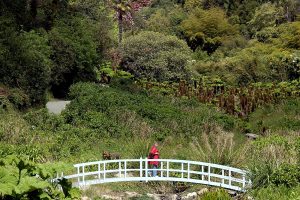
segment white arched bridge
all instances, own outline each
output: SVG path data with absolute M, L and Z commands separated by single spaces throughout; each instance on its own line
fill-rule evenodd
M 74 167 L 78 170 L 76 174 L 64 176 L 62 173 L 57 179 L 62 178 L 69 179 L 72 183 L 74 187 L 79 187 L 98 184 L 117 182 L 125 182 L 134 181 L 138 182 L 142 181 L 146 182 L 151 181 L 161 181 L 182 182 L 202 184 L 224 188 L 240 192 L 244 192 L 251 185 L 251 181 L 247 177 L 247 171 L 236 168 L 215 164 L 202 162 L 182 160 L 164 159 L 146 159 L 139 158 L 141 159 L 108 160 L 75 164 Z M 159 161 L 159 166 L 157 170 L 157 176 L 153 177 L 151 175 L 151 169 L 148 163 L 150 161 Z

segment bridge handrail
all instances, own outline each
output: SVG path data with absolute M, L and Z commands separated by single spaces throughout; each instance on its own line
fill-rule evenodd
M 144 158 L 146 159 L 142 159 L 143 161 L 145 160 L 150 161 L 166 162 L 169 161 L 173 163 L 183 163 L 187 164 L 188 163 L 196 165 L 212 166 L 210 167 L 217 168 L 226 170 L 230 170 L 239 173 L 247 173 L 247 171 L 246 170 L 242 170 L 238 168 L 230 167 L 228 166 L 211 163 L 195 161 L 182 160 L 170 159 L 152 159 Z M 110 163 L 125 162 L 140 162 L 141 160 L 141 159 L 120 159 L 122 160 L 105 160 L 89 162 L 76 164 L 72 166 L 76 167 L 79 167 L 93 165 L 105 163 Z

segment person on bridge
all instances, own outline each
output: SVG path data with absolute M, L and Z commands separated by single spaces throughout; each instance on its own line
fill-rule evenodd
M 159 159 L 159 152 L 157 148 L 158 147 L 158 143 L 156 141 L 153 146 L 151 148 L 149 154 L 148 159 Z M 150 174 L 154 177 L 158 176 L 157 175 L 157 170 L 159 163 L 158 161 L 149 161 L 149 165 L 150 165 L 152 169 L 151 171 L 152 173 Z

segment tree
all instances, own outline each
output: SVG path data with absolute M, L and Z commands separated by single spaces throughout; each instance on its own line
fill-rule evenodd
M 112 31 L 114 28 L 113 19 L 111 16 L 111 11 L 108 7 L 105 1 L 93 0 L 73 0 L 72 4 L 70 5 L 70 9 L 75 13 L 85 19 L 91 25 L 89 29 L 93 29 L 93 36 L 91 36 L 95 39 L 96 45 L 96 49 L 98 56 L 102 59 L 106 59 L 110 48 L 113 46 L 113 38 L 111 35 Z
M 123 24 L 124 16 L 131 18 L 132 7 L 131 6 L 129 2 L 130 1 L 124 0 L 114 0 L 113 3 L 113 7 L 116 12 L 118 23 L 118 44 L 121 45 L 123 37 Z
M 278 27 L 278 39 L 274 40 L 274 43 L 286 48 L 298 49 L 299 51 L 300 47 L 300 22 L 291 22 L 293 23 L 283 24 Z
M 48 41 L 47 36 L 40 33 L 34 31 L 26 32 L 21 32 L 18 36 L 16 32 L 11 32 L 13 29 L 10 27 L 5 30 L 1 31 L 5 36 L 0 43 L 0 47 L 3 51 L 0 50 L 0 82 L 1 82 L 11 87 L 16 87 L 20 88 L 26 92 L 30 98 L 31 103 L 43 103 L 46 98 L 45 94 L 49 84 L 50 78 L 51 63 L 50 58 L 51 50 L 48 45 Z M 11 36 L 5 35 L 10 32 Z
M 196 9 L 189 15 L 187 19 L 182 22 L 181 24 L 184 34 L 187 39 L 189 46 L 195 51 L 198 47 L 210 53 L 214 52 L 221 44 L 224 37 L 237 34 L 238 33 L 237 28 L 229 23 L 225 14 L 223 10 L 219 8 L 211 8 L 213 9 L 206 10 L 200 9 Z
M 184 41 L 180 40 L 174 36 L 167 36 L 163 34 L 154 32 L 142 32 L 137 35 L 128 37 L 122 46 L 123 56 L 121 64 L 122 69 L 131 73 L 137 78 L 145 78 L 149 80 L 164 81 L 177 81 L 181 79 L 186 79 L 189 75 L 187 68 L 188 61 L 191 59 L 191 54 L 190 50 L 187 45 Z
M 156 12 L 151 15 L 146 21 L 146 30 L 151 31 L 165 33 L 163 34 L 175 35 L 181 38 L 182 37 L 182 33 L 180 25 L 183 20 L 186 19 L 186 14 L 182 8 L 178 6 L 174 6 L 167 9 L 156 9 Z
M 266 3 L 262 5 L 256 10 L 254 15 L 252 19 L 249 23 L 249 26 L 251 30 L 251 33 L 254 34 L 259 31 L 260 31 L 264 28 L 269 27 L 274 27 L 280 20 L 281 22 L 284 17 L 283 11 L 282 7 L 278 7 L 274 4 L 270 3 Z
M 119 46 L 121 45 L 123 37 L 123 25 L 124 21 L 129 22 L 127 23 L 133 24 L 133 13 L 140 10 L 141 8 L 149 5 L 151 1 L 149 0 L 113 0 L 112 5 L 113 9 L 116 11 L 116 15 L 118 22 L 118 42 Z
M 92 21 L 81 16 L 75 16 L 65 15 L 63 19 L 57 20 L 55 21 L 56 25 L 49 33 L 49 40 L 53 51 L 51 58 L 53 62 L 53 66 L 51 71 L 52 77 L 51 86 L 54 93 L 55 91 L 55 96 L 63 97 L 67 94 L 69 86 L 74 83 L 80 81 L 92 81 L 96 79 L 96 74 L 94 70 L 95 66 L 100 63 L 99 56 L 97 52 L 97 45 L 96 41 L 97 27 Z
M 277 2 L 280 6 L 284 8 L 285 13 L 285 17 L 287 21 L 292 22 L 290 21 L 295 21 L 297 14 L 297 10 L 299 6 L 299 1 L 295 0 L 277 0 Z

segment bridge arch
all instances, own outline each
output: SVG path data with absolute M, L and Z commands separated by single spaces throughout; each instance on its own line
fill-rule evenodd
M 157 170 L 159 176 L 153 177 L 151 175 L 151 169 L 147 163 L 151 160 L 146 158 L 144 159 L 138 159 L 108 160 L 75 164 L 76 172 L 75 174 L 65 176 L 62 174 L 60 178 L 65 178 L 71 180 L 74 187 L 80 187 L 90 185 L 119 182 L 127 182 L 134 181 L 138 182 L 142 181 L 146 182 L 151 181 L 163 181 L 182 182 L 202 184 L 206 185 L 219 187 L 240 192 L 244 192 L 247 188 L 251 186 L 251 180 L 247 177 L 248 172 L 244 170 L 227 166 L 203 162 L 185 160 L 163 159 L 150 159 L 153 161 L 158 161 L 160 164 Z

